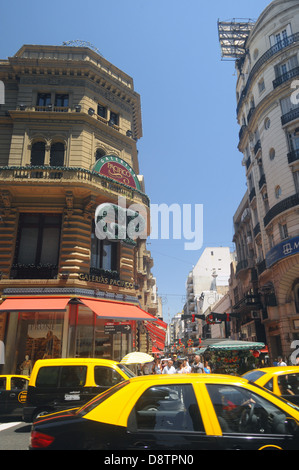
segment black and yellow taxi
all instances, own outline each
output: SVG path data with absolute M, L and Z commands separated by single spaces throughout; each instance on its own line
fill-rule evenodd
M 275 366 L 277 367 L 272 367 L 256 369 L 249 371 L 243 375 L 243 377 L 271 391 L 275 394 L 282 397 L 291 402 L 299 405 L 299 366 Z
M 59 449 L 138 450 L 166 450 L 176 452 L 183 450 L 207 450 L 242 449 L 246 450 L 271 449 L 299 449 L 299 407 L 240 377 L 208 374 L 178 374 L 174 375 L 155 375 L 136 377 L 120 383 L 99 395 L 79 409 L 71 409 L 63 412 L 45 416 L 33 423 L 31 434 L 30 450 L 43 449 Z
M 29 377 L 21 375 L 0 375 L 0 418 L 4 418 L 18 416 L 22 416 L 23 412 L 23 408 L 26 401 L 27 390 L 29 381 Z
M 113 386 L 136 375 L 127 367 L 116 361 L 106 359 L 84 358 L 64 358 L 60 359 L 43 359 L 36 361 L 30 376 L 26 401 L 23 412 L 24 422 L 31 422 L 38 417 L 48 413 L 81 406 L 95 396 Z

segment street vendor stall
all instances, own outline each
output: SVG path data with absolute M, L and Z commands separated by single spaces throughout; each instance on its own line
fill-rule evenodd
M 213 372 L 232 374 L 241 374 L 247 370 L 251 369 L 255 366 L 259 356 L 258 351 L 262 350 L 265 346 L 264 343 L 256 342 L 232 340 L 227 338 L 219 338 L 215 339 L 207 339 L 202 341 L 199 348 L 196 353 L 200 355 L 204 355 L 212 367 Z

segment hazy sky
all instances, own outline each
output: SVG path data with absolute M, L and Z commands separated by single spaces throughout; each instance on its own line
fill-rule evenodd
M 53 0 L 49 2 L 42 0 L 0 0 L 0 60 L 14 55 L 23 44 L 42 44 L 61 45 L 65 41 L 80 39 L 92 43 L 104 57 L 133 78 L 135 89 L 141 96 L 143 131 L 143 137 L 138 142 L 140 173 L 144 175 L 146 190 L 153 204 L 178 204 L 183 210 L 183 204 L 189 204 L 194 217 L 196 204 L 203 204 L 203 248 L 209 246 L 228 246 L 233 249 L 233 216 L 246 190 L 245 169 L 241 166 L 242 154 L 237 150 L 239 128 L 236 119 L 236 105 L 235 90 L 236 78 L 234 61 L 222 61 L 218 38 L 217 21 L 235 18 L 257 19 L 270 0 L 216 0 L 208 2 L 200 0 L 84 0 Z M 165 321 L 181 310 L 184 304 L 186 277 L 201 255 L 202 250 L 186 250 L 184 246 L 186 240 L 156 240 L 150 239 L 148 245 L 154 259 L 153 275 L 157 278 L 158 291 L 163 299 L 163 313 Z

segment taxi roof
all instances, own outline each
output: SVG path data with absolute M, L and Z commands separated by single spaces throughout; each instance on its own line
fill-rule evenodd
M 288 372 L 289 373 L 299 373 L 299 367 L 297 366 L 272 366 L 274 367 L 269 367 L 253 369 L 245 373 L 244 376 L 248 374 L 249 373 L 259 371 L 263 372 L 267 374 L 275 375 L 284 373 Z
M 237 384 L 248 384 L 248 380 L 246 378 L 238 376 L 219 374 L 195 374 L 190 373 L 186 374 L 171 374 L 151 375 L 147 375 L 130 378 L 129 381 L 133 383 L 138 382 L 150 382 L 159 384 L 160 382 L 162 383 L 173 382 L 171 383 L 180 382 L 195 382 L 214 383 Z
M 35 365 L 60 365 L 81 364 L 104 364 L 117 365 L 121 363 L 118 361 L 108 359 L 98 358 L 53 358 L 51 359 L 40 359 L 36 361 Z

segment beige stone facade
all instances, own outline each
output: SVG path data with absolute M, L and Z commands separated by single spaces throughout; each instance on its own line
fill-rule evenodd
M 260 319 L 264 325 L 271 358 L 282 355 L 287 359 L 292 351 L 292 341 L 298 339 L 299 306 L 298 301 L 299 271 L 299 115 L 299 101 L 294 94 L 299 78 L 299 6 L 296 0 L 274 0 L 260 15 L 246 42 L 246 53 L 235 62 L 238 73 L 237 88 L 237 115 L 240 126 L 239 150 L 242 152 L 248 187 L 248 200 L 251 216 L 254 261 L 250 258 L 257 271 L 258 281 L 257 287 L 263 306 L 260 310 Z
M 134 90 L 133 79 L 88 47 L 24 45 L 12 58 L 0 61 L 0 79 L 5 85 L 5 104 L 0 106 L 0 262 L 2 299 L 19 295 L 65 295 L 81 293 L 98 298 L 106 298 L 134 303 L 155 315 L 158 309 L 151 301 L 150 291 L 154 283 L 149 269 L 140 268 L 140 259 L 151 258 L 145 247 L 145 240 L 99 241 L 94 233 L 94 216 L 96 207 L 103 203 L 117 204 L 124 200 L 125 208 L 137 203 L 141 206 L 149 227 L 149 199 L 145 192 L 143 176 L 139 174 L 137 142 L 142 136 L 140 95 Z M 0 340 L 20 334 L 18 325 L 10 315 L 2 316 Z M 136 339 L 131 337 L 122 352 L 131 348 Z M 70 347 L 61 346 L 66 355 Z M 101 171 L 96 167 L 101 162 Z M 14 361 L 10 360 L 11 369 Z

